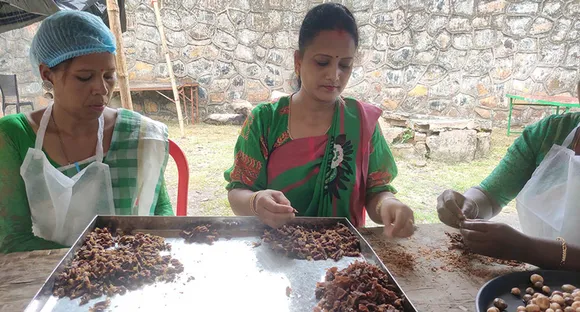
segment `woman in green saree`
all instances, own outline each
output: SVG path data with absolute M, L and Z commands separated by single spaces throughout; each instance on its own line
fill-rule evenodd
M 390 184 L 398 172 L 392 155 L 378 125 L 381 110 L 374 106 L 340 96 L 350 77 L 359 39 L 357 26 L 353 16 L 346 7 L 335 3 L 325 3 L 315 7 L 308 12 L 300 29 L 299 50 L 295 52 L 295 71 L 299 79 L 300 91 L 288 97 L 283 97 L 274 103 L 258 105 L 248 117 L 242 129 L 235 148 L 234 166 L 225 172 L 229 201 L 235 215 L 257 215 L 265 224 L 277 228 L 297 216 L 348 217 L 355 226 L 364 226 L 366 207 L 373 222 L 385 225 L 386 236 L 408 237 L 414 233 L 414 218 L 412 210 L 394 197 L 395 190 Z

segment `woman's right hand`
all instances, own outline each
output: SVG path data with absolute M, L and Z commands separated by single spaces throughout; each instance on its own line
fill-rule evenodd
M 289 201 L 282 192 L 274 190 L 262 190 L 257 193 L 254 200 L 255 212 L 258 218 L 267 225 L 273 228 L 277 228 L 282 226 L 291 220 L 295 217 L 294 209 Z
M 478 208 L 475 202 L 461 194 L 452 190 L 446 190 L 437 198 L 437 210 L 439 219 L 445 224 L 455 228 L 459 228 L 461 222 L 467 219 L 475 219 L 477 216 L 477 210 Z

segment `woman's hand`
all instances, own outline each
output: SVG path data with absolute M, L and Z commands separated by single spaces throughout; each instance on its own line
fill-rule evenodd
M 389 197 L 384 199 L 381 203 L 381 207 L 378 208 L 382 220 L 384 225 L 384 232 L 387 237 L 410 237 L 414 232 L 415 227 L 414 224 L 414 216 L 413 212 L 409 207 L 393 197 Z
M 272 228 L 277 228 L 282 226 L 295 217 L 295 209 L 292 207 L 290 202 L 282 192 L 274 190 L 263 190 L 257 192 L 254 199 L 255 211 L 256 214 L 261 221 Z
M 506 224 L 480 220 L 470 220 L 461 222 L 461 231 L 466 245 L 471 251 L 475 253 L 492 257 L 499 259 L 525 261 L 528 252 L 532 250 L 531 238 Z
M 475 219 L 478 214 L 478 208 L 475 202 L 459 193 L 452 190 L 446 190 L 437 198 L 437 211 L 439 219 L 445 224 L 455 228 L 459 228 L 461 222 L 467 219 Z

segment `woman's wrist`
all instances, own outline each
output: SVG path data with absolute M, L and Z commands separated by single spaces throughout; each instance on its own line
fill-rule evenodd
M 228 192 L 228 199 L 230 206 L 232 210 L 236 216 L 253 216 L 254 214 L 252 207 L 252 200 L 256 205 L 258 200 L 254 196 L 254 194 L 258 193 L 246 188 L 239 188 L 237 189 L 233 189 Z
M 369 216 L 375 215 L 375 219 L 371 217 L 375 223 L 379 224 L 383 224 L 382 217 L 382 211 L 383 209 L 389 201 L 394 200 L 398 201 L 398 199 L 396 199 L 392 193 L 388 192 L 383 192 L 385 193 L 380 193 L 376 195 L 376 200 L 374 206 L 369 206 L 368 208 L 374 212 L 372 215 L 369 212 Z
M 398 202 L 399 202 L 399 200 L 393 196 L 384 196 L 386 197 L 382 197 L 378 202 L 375 208 L 375 211 L 378 216 L 381 216 L 381 211 L 384 206 L 385 208 L 385 204 L 387 204 L 389 200 L 394 200 Z
M 546 269 L 555 269 L 560 268 L 562 257 L 562 244 L 556 240 L 552 240 L 542 239 L 526 236 L 527 237 L 526 241 L 522 247 L 524 251 L 523 258 L 518 260 Z
M 250 211 L 253 215 L 258 216 L 257 209 L 257 198 L 260 191 L 255 191 L 250 197 L 249 201 L 249 205 Z

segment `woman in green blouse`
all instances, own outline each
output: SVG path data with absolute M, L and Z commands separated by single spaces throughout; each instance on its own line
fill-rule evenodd
M 26 114 L 9 115 L 0 119 L 0 253 L 58 248 L 72 245 L 82 231 L 96 214 L 116 215 L 172 215 L 173 211 L 165 188 L 163 175 L 168 155 L 168 135 L 166 126 L 131 111 L 107 108 L 115 85 L 115 40 L 111 32 L 98 17 L 87 12 L 61 11 L 44 20 L 32 42 L 30 54 L 34 69 L 43 81 L 43 86 L 54 94 L 54 103 L 45 108 Z
M 580 113 L 570 113 L 562 115 L 552 115 L 526 128 L 521 135 L 508 150 L 506 155 L 492 173 L 478 186 L 473 187 L 462 194 L 449 189 L 439 196 L 437 207 L 440 220 L 450 226 L 460 228 L 466 243 L 474 252 L 503 259 L 518 260 L 546 268 L 556 268 L 580 270 L 580 133 L 579 129 Z M 523 233 L 516 230 L 505 224 L 488 221 L 501 212 L 502 208 L 515 198 L 516 205 Z M 578 90 L 580 102 L 580 81 Z
M 326 3 L 314 7 L 305 17 L 299 35 L 299 50 L 295 52 L 295 69 L 300 82 L 300 91 L 290 96 L 281 98 L 274 103 L 262 104 L 254 109 L 243 127 L 235 148 L 234 166 L 225 173 L 230 204 L 237 215 L 256 215 L 266 224 L 277 227 L 292 219 L 296 215 L 303 216 L 348 217 L 355 226 L 364 225 L 367 210 L 371 220 L 385 225 L 385 235 L 406 237 L 413 234 L 413 211 L 394 197 L 395 189 L 390 185 L 397 173 L 396 164 L 378 125 L 381 109 L 341 95 L 349 80 L 359 39 L 357 25 L 350 11 L 344 6 L 334 3 Z

